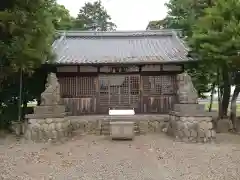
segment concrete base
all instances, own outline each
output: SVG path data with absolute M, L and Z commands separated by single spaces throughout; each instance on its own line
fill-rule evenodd
M 134 122 L 119 121 L 117 122 L 110 122 L 110 135 L 112 139 L 128 139 L 130 140 L 134 138 Z

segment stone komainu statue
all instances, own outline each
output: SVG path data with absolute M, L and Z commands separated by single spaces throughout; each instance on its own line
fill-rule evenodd
M 50 73 L 47 78 L 47 82 L 45 86 L 45 90 L 41 95 L 41 105 L 56 105 L 60 104 L 60 99 L 61 101 L 60 94 L 60 86 L 58 80 L 55 73 Z
M 187 73 L 182 73 L 177 76 L 178 92 L 177 91 L 179 102 L 179 103 L 183 103 L 186 104 L 186 103 L 190 104 L 194 104 L 198 103 L 198 95 L 196 90 L 193 85 L 191 78 Z

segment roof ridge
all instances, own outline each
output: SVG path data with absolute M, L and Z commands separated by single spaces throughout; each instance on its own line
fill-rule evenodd
M 178 36 L 176 32 L 172 32 L 174 33 L 174 37 L 184 49 L 185 51 L 189 51 L 189 48 L 182 39 Z
M 119 36 L 123 37 L 134 36 L 157 36 L 161 35 L 172 36 L 175 34 L 173 33 L 180 30 L 172 29 L 163 29 L 161 30 L 144 30 L 126 31 L 80 31 L 76 30 L 66 31 L 57 31 L 57 33 L 64 34 L 68 37 L 69 36 L 77 37 L 82 36 L 102 37 L 110 37 Z

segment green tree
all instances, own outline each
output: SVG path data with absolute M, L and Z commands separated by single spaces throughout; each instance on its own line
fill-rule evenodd
M 187 42 L 191 38 L 194 25 L 198 18 L 204 14 L 204 9 L 213 5 L 212 1 L 208 0 L 199 0 L 195 1 L 189 0 L 170 0 L 166 5 L 168 9 L 168 15 L 162 20 L 149 22 L 148 29 L 159 29 L 164 28 L 177 29 L 181 29 L 182 33 L 181 34 L 181 38 Z M 185 66 L 188 72 L 192 77 L 193 82 L 197 90 L 200 97 L 204 97 L 204 93 L 211 91 L 215 86 L 216 82 L 216 72 L 210 70 L 214 68 L 204 63 L 190 63 Z M 191 52 L 189 56 L 192 56 Z
M 209 7 L 213 5 L 214 0 L 170 0 L 166 5 L 168 9 L 168 14 L 166 18 L 165 19 L 165 23 L 168 28 L 181 29 L 183 32 L 184 36 L 191 37 L 193 25 L 194 25 L 196 20 L 204 14 L 204 10 Z
M 194 0 L 196 1 L 188 0 L 170 0 L 166 5 L 168 9 L 168 13 L 167 17 L 163 21 L 166 28 L 181 29 L 182 31 L 182 35 L 187 43 L 191 39 L 195 23 L 198 19 L 204 15 L 204 10 L 209 7 L 213 6 L 213 0 Z M 216 81 L 216 72 L 212 71 L 212 67 L 207 64 L 203 63 L 190 63 L 186 65 L 186 69 L 192 77 L 194 83 L 200 97 L 204 97 L 204 93 L 211 91 L 215 87 Z M 189 54 L 193 58 L 197 58 L 190 52 Z
M 85 6 L 81 8 L 74 24 L 74 29 L 87 30 L 93 30 L 106 31 L 110 31 L 115 30 L 116 26 L 112 21 L 111 23 L 111 18 L 110 16 L 102 5 L 101 1 L 97 1 L 93 3 L 87 2 L 89 3 L 85 3 Z
M 162 29 L 166 28 L 165 21 L 165 19 L 161 20 L 158 20 L 150 21 L 149 24 L 148 24 L 146 29 L 149 30 L 153 30 Z
M 220 88 L 219 93 L 220 94 L 219 99 L 219 107 L 221 114 L 219 115 L 223 116 L 227 115 L 227 111 L 229 102 L 232 76 L 231 75 L 231 70 L 227 65 L 225 66 L 218 61 L 210 64 L 211 58 L 207 60 L 208 57 L 200 53 L 201 47 L 197 51 L 194 49 L 196 44 L 192 44 L 191 40 L 195 29 L 196 23 L 201 17 L 205 16 L 205 10 L 212 7 L 216 7 L 219 2 L 212 0 L 198 0 L 194 1 L 190 0 L 170 0 L 166 5 L 169 11 L 167 17 L 155 25 L 159 25 L 159 23 L 165 28 L 181 29 L 185 38 L 184 40 L 190 45 L 192 49 L 189 53 L 190 56 L 197 59 L 202 60 L 201 62 L 188 64 L 186 67 L 186 69 L 192 77 L 192 78 L 200 96 L 204 93 L 209 91 L 214 92 L 214 87 L 217 86 Z M 228 6 L 228 2 L 224 2 L 227 8 Z M 218 67 L 221 66 L 221 68 Z
M 222 109 L 222 116 L 226 116 L 230 97 L 230 89 L 238 77 L 239 76 L 233 76 L 234 72 L 238 71 L 240 66 L 239 65 L 240 36 L 240 4 L 239 0 L 217 0 L 212 8 L 207 8 L 203 17 L 200 17 L 193 30 L 193 35 L 190 41 L 190 45 L 194 53 L 197 54 L 198 58 L 204 61 L 203 63 L 217 68 L 221 76 L 219 82 L 223 82 L 219 84 L 221 89 Z M 237 85 L 237 89 L 239 89 Z
M 0 44 L 1 54 L 1 64 L 11 66 L 14 70 L 18 70 L 20 67 L 27 70 L 32 69 L 41 65 L 51 54 L 51 49 L 52 39 L 54 32 L 54 27 L 52 21 L 52 15 L 48 8 L 48 7 L 52 5 L 52 0 L 41 0 L 33 1 L 29 2 L 28 0 L 13 0 L 11 6 L 3 8 L 0 14 L 1 25 L 0 34 L 1 40 Z
M 52 18 L 53 16 L 53 22 L 55 29 L 60 30 L 69 30 L 73 28 L 74 23 L 75 19 L 74 18 L 70 16 L 69 10 L 66 9 L 65 6 L 57 4 L 58 3 L 54 3 L 52 7 L 51 11 L 53 15 Z
M 37 0 L 33 1 L 25 0 L 10 0 L 0 5 L 0 65 L 1 71 L 0 82 L 1 86 L 0 91 L 0 120 L 2 124 L 6 124 L 6 112 L 8 115 L 17 114 L 12 112 L 17 109 L 20 77 L 19 79 L 20 72 L 21 70 L 24 78 L 29 76 L 34 70 L 42 65 L 46 60 L 50 60 L 53 55 L 51 50 L 51 46 L 55 29 L 53 23 L 54 17 L 51 10 L 55 2 L 54 0 Z M 24 89 L 28 89 L 30 87 L 24 87 Z M 23 100 L 27 102 L 27 99 Z M 34 85 L 30 85 L 35 87 Z

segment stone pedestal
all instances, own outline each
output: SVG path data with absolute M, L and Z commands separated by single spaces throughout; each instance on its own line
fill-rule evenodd
M 177 139 L 187 142 L 207 142 L 212 141 L 215 137 L 216 132 L 213 128 L 213 123 L 212 121 L 213 113 L 205 112 L 205 108 L 203 104 L 198 104 L 198 97 L 197 92 L 193 85 L 191 78 L 187 73 L 182 73 L 177 76 L 178 93 L 178 100 L 179 104 L 175 104 L 173 111 L 169 113 L 169 125 L 167 129 L 167 133 Z
M 25 133 L 25 135 L 26 139 L 36 141 L 46 141 L 51 139 L 52 140 L 59 140 L 70 135 L 71 135 L 70 120 L 68 120 L 64 118 L 44 118 L 40 119 L 29 119 L 29 124 Z
M 30 114 L 25 117 L 28 119 L 28 124 L 26 129 L 25 136 L 27 139 L 35 141 L 50 140 L 58 140 L 62 138 L 66 137 L 70 135 L 72 130 L 70 120 L 65 118 L 65 106 L 60 104 L 61 100 L 60 95 L 60 87 L 57 78 L 55 74 L 52 73 L 48 75 L 45 91 L 41 94 L 41 105 L 34 108 L 34 114 Z
M 214 114 L 202 111 L 197 111 L 197 109 L 196 108 L 202 109 L 201 105 L 195 105 L 191 107 L 190 103 L 189 106 L 189 110 L 193 109 L 193 111 L 186 112 L 184 112 L 188 110 L 186 109 L 181 112 L 174 111 L 170 112 L 169 117 L 169 125 L 167 131 L 168 135 L 172 136 L 179 140 L 181 140 L 185 142 L 207 142 L 211 141 L 215 139 L 216 133 L 214 129 L 213 128 L 212 115 Z M 182 105 L 186 108 L 187 108 L 186 104 Z M 175 106 L 179 107 L 179 104 Z
M 46 141 L 50 139 L 53 140 L 58 140 L 65 137 L 70 136 L 71 132 L 70 120 L 65 118 L 65 107 L 61 105 L 57 105 L 51 106 L 47 105 L 49 106 L 39 106 L 35 107 L 34 112 L 34 114 L 30 114 L 25 117 L 28 118 L 28 125 L 26 129 L 25 135 L 26 139 L 32 140 L 35 141 Z
M 110 135 L 112 139 L 130 139 L 130 140 L 134 138 L 134 122 L 120 121 L 116 122 L 110 122 Z

